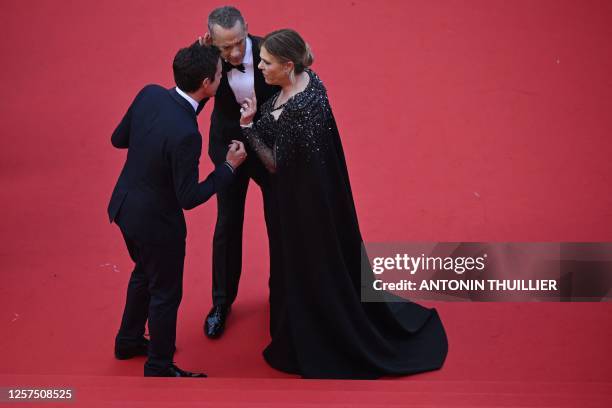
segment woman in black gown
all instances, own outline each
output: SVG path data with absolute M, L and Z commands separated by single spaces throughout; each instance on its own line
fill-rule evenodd
M 243 105 L 241 122 L 244 137 L 271 174 L 275 191 L 279 248 L 270 255 L 281 265 L 280 272 L 270 278 L 271 342 L 264 351 L 264 358 L 272 367 L 308 378 L 344 378 L 369 379 L 387 375 L 403 375 L 438 369 L 442 366 L 447 352 L 446 334 L 437 312 L 408 301 L 399 303 L 361 302 L 361 291 L 370 287 L 372 273 L 362 248 L 362 241 L 340 138 L 323 83 L 314 72 L 307 68 L 313 61 L 307 45 L 295 31 L 284 29 L 269 34 L 262 43 L 260 67 L 268 84 L 280 85 L 282 90 L 261 106 L 261 119 L 256 123 L 252 123 L 257 101 L 249 100 Z M 369 268 L 362 283 L 362 259 Z

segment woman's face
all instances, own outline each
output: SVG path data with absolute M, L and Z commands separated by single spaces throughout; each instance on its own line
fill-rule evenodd
M 291 63 L 279 61 L 276 57 L 268 53 L 265 47 L 260 47 L 260 56 L 261 60 L 258 67 L 262 72 L 266 83 L 272 85 L 283 85 L 288 81 L 290 68 Z

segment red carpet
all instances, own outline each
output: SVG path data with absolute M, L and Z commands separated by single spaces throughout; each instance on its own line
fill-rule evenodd
M 126 406 L 405 406 L 611 406 L 612 375 L 610 370 L 612 326 L 610 303 L 435 303 L 446 327 L 451 347 L 442 371 L 374 382 L 301 381 L 267 367 L 260 354 L 267 341 L 267 253 L 260 193 L 253 187 L 247 203 L 244 268 L 240 291 L 226 334 L 220 341 L 209 341 L 202 335 L 202 320 L 210 305 L 211 242 L 216 211 L 214 200 L 190 212 L 184 295 L 179 317 L 177 364 L 187 369 L 202 369 L 212 378 L 199 382 L 142 380 L 142 359 L 120 362 L 112 357 L 113 338 L 119 323 L 131 264 L 117 227 L 109 225 L 104 211 L 126 153 L 110 147 L 110 134 L 136 92 L 147 82 L 172 86 L 171 61 L 176 51 L 203 33 L 206 14 L 221 3 L 201 1 L 58 2 L 6 0 L 0 3 L 2 64 L 1 85 L 6 94 L 0 103 L 4 126 L 0 170 L 3 221 L 0 256 L 2 268 L 0 386 L 70 385 L 77 390 L 77 402 L 89 407 L 125 402 Z M 281 3 L 234 1 L 245 15 L 252 33 L 263 34 L 280 27 L 294 27 L 308 40 L 315 54 L 314 67 L 326 84 L 344 143 L 363 235 L 367 241 L 612 241 L 612 186 L 610 98 L 612 63 L 612 3 L 601 1 L 456 1 L 368 2 L 360 0 Z M 210 106 L 200 115 L 200 127 L 206 141 Z M 202 158 L 202 174 L 211 169 L 207 156 Z

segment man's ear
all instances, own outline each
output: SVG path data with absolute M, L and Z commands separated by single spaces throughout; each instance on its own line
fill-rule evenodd
M 210 78 L 206 77 L 202 82 L 200 90 L 201 89 L 205 90 L 210 86 L 211 82 Z
M 244 30 L 245 34 L 248 34 L 248 24 L 245 20 L 244 25 Z
M 200 42 L 201 45 L 204 45 L 211 46 L 213 42 L 210 32 L 206 32 L 202 38 L 202 39 Z

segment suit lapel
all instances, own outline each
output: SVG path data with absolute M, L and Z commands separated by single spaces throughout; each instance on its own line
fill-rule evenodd
M 227 76 L 227 72 L 223 72 L 221 79 L 220 84 L 215 97 L 215 104 L 221 103 L 227 106 L 237 105 L 235 95 L 230 85 L 229 86 L 229 81 Z
M 256 97 L 260 100 L 264 92 L 263 92 L 266 85 L 265 80 L 261 71 L 258 67 L 261 60 L 259 55 L 260 51 L 260 44 L 262 39 L 259 37 L 249 36 L 252 41 L 253 62 L 254 70 L 254 85 Z

